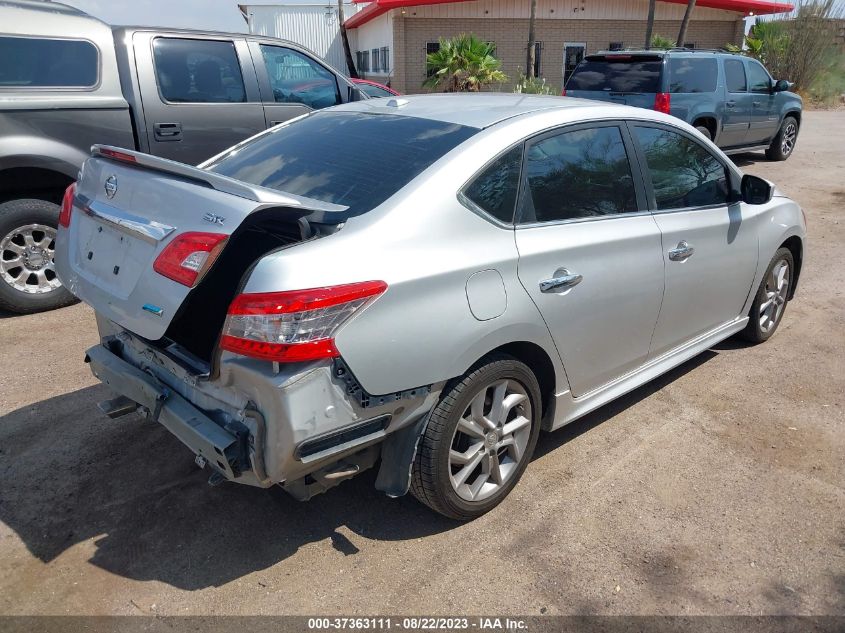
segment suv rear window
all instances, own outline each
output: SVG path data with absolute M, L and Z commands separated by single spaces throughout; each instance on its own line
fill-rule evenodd
M 670 57 L 668 61 L 669 79 L 669 93 L 696 93 L 715 92 L 717 79 L 717 60 L 713 58 L 684 58 Z
M 398 191 L 445 154 L 478 132 L 477 128 L 421 118 L 393 115 L 377 115 L 354 112 L 320 112 L 291 123 L 226 155 L 210 167 L 211 171 L 264 187 L 347 206 L 351 214 L 360 214 L 374 208 Z
M 81 40 L 54 39 L 0 36 L 0 87 L 81 88 L 91 88 L 97 84 L 99 65 L 97 48 L 90 42 Z
M 566 90 L 654 93 L 660 92 L 659 86 L 662 63 L 661 58 L 627 55 L 620 55 L 603 58 L 587 58 L 578 65 L 566 85 Z

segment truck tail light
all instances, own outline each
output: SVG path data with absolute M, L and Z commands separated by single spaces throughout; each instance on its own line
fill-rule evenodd
M 190 287 L 195 286 L 212 265 L 225 245 L 228 235 L 224 234 L 199 232 L 186 232 L 174 238 L 156 258 L 153 267 L 156 272 L 183 285 Z
M 60 213 L 58 222 L 60 226 L 67 228 L 70 224 L 74 197 L 76 192 L 76 183 L 74 182 L 69 185 L 65 191 L 62 201 Z
M 671 104 L 671 97 L 670 93 L 656 93 L 655 97 L 654 106 L 654 110 L 658 111 L 663 113 L 670 114 Z
M 561 96 L 566 96 L 566 90 L 564 87 L 561 92 Z
M 263 293 L 246 293 L 238 295 L 229 307 L 220 344 L 222 349 L 249 357 L 280 362 L 297 362 L 336 357 L 339 353 L 335 346 L 334 335 L 339 327 L 385 292 L 387 284 L 381 280 L 294 291 Z

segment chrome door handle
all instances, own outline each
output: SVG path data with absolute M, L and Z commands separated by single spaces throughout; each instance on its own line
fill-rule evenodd
M 735 101 L 727 101 L 724 105 L 728 108 L 732 108 L 736 105 Z
M 582 275 L 576 273 L 572 273 L 564 268 L 555 271 L 553 278 L 545 280 L 539 282 L 540 291 L 544 293 L 551 293 L 569 289 L 579 284 L 583 279 Z
M 694 255 L 695 249 L 685 241 L 680 241 L 676 247 L 668 252 L 669 259 L 673 261 L 683 261 Z

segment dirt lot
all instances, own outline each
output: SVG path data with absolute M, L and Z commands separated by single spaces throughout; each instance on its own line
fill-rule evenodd
M 759 154 L 736 158 L 745 170 L 771 178 L 806 209 L 809 221 L 808 256 L 796 300 L 790 304 L 778 334 L 765 345 L 749 348 L 730 340 L 649 385 L 559 432 L 543 436 L 527 475 L 501 507 L 469 525 L 457 525 L 433 515 L 409 497 L 392 501 L 374 491 L 371 472 L 303 505 L 276 491 L 262 491 L 231 485 L 210 488 L 187 450 L 162 428 L 134 417 L 110 422 L 94 406 L 107 396 L 82 363 L 83 351 L 97 340 L 91 312 L 81 305 L 41 315 L 0 319 L 0 613 L 31 614 L 413 614 L 499 613 L 718 614 L 845 614 L 845 213 L 845 112 L 808 112 L 795 155 L 787 163 L 767 163 Z

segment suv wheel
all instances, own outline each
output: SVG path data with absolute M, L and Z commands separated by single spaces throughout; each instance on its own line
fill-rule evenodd
M 792 116 L 786 116 L 778 133 L 773 140 L 770 146 L 766 151 L 766 155 L 769 160 L 776 161 L 782 161 L 787 159 L 793 151 L 797 140 L 798 130 L 798 121 Z
M 32 199 L 17 199 L 0 204 L 0 309 L 23 314 L 52 309 L 73 303 L 75 299 L 72 294 L 63 288 L 55 272 L 54 261 L 54 251 L 59 211 L 59 206 L 47 201 Z
M 532 455 L 538 438 L 541 415 L 541 397 L 537 379 L 526 365 L 509 356 L 496 355 L 479 364 L 446 391 L 433 411 L 419 444 L 413 469 L 411 492 L 422 502 L 437 512 L 456 520 L 471 520 L 489 511 L 501 502 L 518 482 Z

